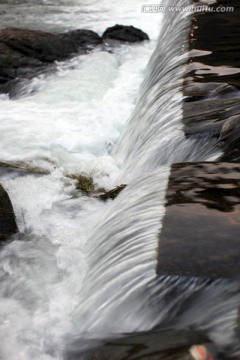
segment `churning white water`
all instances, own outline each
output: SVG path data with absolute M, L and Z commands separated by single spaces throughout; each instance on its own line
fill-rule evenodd
M 117 23 L 133 25 L 141 28 L 149 34 L 152 42 L 135 45 L 124 45 L 115 49 L 113 53 L 98 51 L 57 64 L 59 70 L 53 75 L 36 77 L 23 91 L 23 96 L 16 100 L 10 100 L 3 95 L 0 100 L 1 161 L 20 162 L 48 170 L 51 174 L 40 176 L 7 172 L 2 174 L 1 181 L 10 194 L 21 235 L 16 236 L 15 240 L 1 250 L 0 273 L 1 284 L 0 291 L 0 358 L 9 360 L 58 359 L 62 357 L 62 337 L 72 329 L 73 311 L 79 304 L 79 296 L 87 266 L 85 252 L 85 245 L 88 235 L 108 205 L 93 198 L 89 198 L 76 191 L 74 182 L 65 175 L 86 173 L 92 176 L 98 185 L 110 188 L 116 184 L 116 179 L 119 169 L 109 152 L 118 137 L 123 126 L 133 109 L 137 91 L 142 80 L 148 60 L 155 47 L 160 27 L 161 18 L 159 14 L 145 15 L 141 13 L 141 1 L 112 1 L 110 7 L 109 2 L 78 1 L 36 2 L 21 3 L 14 1 L 0 4 L 2 18 L 1 27 L 12 26 L 26 27 L 48 31 L 63 31 L 76 28 L 88 28 L 102 33 L 107 27 Z
M 88 28 L 102 33 L 106 28 L 116 23 L 129 24 L 139 27 L 150 35 L 151 42 L 138 45 L 124 45 L 115 49 L 113 53 L 98 51 L 57 64 L 57 73 L 36 78 L 24 89 L 23 96 L 16 100 L 10 100 L 3 96 L 0 100 L 1 116 L 0 128 L 1 140 L 1 160 L 8 162 L 21 162 L 47 170 L 49 175 L 34 175 L 11 172 L 3 173 L 1 181 L 10 194 L 21 234 L 1 250 L 0 255 L 0 358 L 12 360 L 58 360 L 63 358 L 65 336 L 78 336 L 81 332 L 92 331 L 122 332 L 149 329 L 164 318 L 165 311 L 154 298 L 154 294 L 160 291 L 155 281 L 156 250 L 164 211 L 164 199 L 171 163 L 177 161 L 214 160 L 218 154 L 213 143 L 185 139 L 181 127 L 182 98 L 181 87 L 187 48 L 185 44 L 188 23 L 187 16 L 179 14 L 165 20 L 157 48 L 146 71 L 146 65 L 156 45 L 162 16 L 158 14 L 141 14 L 141 1 L 108 1 L 57 1 L 30 1 L 27 5 L 14 0 L 0 6 L 3 17 L 0 27 L 15 26 L 56 31 L 79 28 Z M 88 173 L 99 186 L 110 188 L 123 182 L 130 184 L 114 202 L 103 203 L 96 199 L 84 196 L 75 189 L 74 181 L 66 175 Z M 111 151 L 131 113 L 133 114 L 123 132 L 112 156 Z M 137 92 L 144 77 L 144 81 L 137 99 Z

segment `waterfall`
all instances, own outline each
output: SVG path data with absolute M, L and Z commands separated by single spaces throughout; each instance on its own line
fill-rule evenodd
M 126 125 L 114 150 L 116 157 L 121 165 L 121 172 L 120 179 L 128 184 L 127 188 L 121 194 L 109 207 L 100 220 L 97 227 L 93 231 L 87 243 L 88 264 L 89 268 L 86 277 L 82 296 L 86 298 L 86 304 L 81 300 L 79 315 L 85 305 L 87 321 L 93 322 L 84 330 L 94 330 L 94 324 L 103 322 L 102 327 L 115 332 L 120 326 L 122 331 L 136 330 L 142 327 L 151 329 L 157 316 L 153 309 L 149 309 L 152 320 L 146 321 L 148 311 L 139 311 L 146 305 L 146 299 L 137 293 L 146 291 L 149 284 L 155 276 L 156 258 L 158 243 L 158 239 L 164 214 L 165 194 L 168 183 L 171 162 L 211 160 L 218 156 L 219 152 L 209 140 L 185 139 L 181 121 L 182 111 L 182 96 L 181 89 L 187 56 L 187 38 L 189 26 L 189 19 L 186 13 L 165 13 L 158 44 L 149 62 L 145 78 L 141 87 L 136 106 L 130 119 Z M 118 313 L 121 318 L 121 311 L 128 314 L 121 322 L 117 318 L 114 325 L 112 321 L 108 322 L 114 312 Z M 177 5 L 186 6 L 189 2 L 185 0 Z M 101 316 L 92 309 L 99 309 Z M 90 320 L 91 311 L 94 319 Z
M 218 158 L 219 152 L 214 139 L 185 138 L 182 124 L 183 78 L 188 57 L 188 35 L 190 23 L 189 13 L 165 11 L 157 46 L 147 66 L 134 109 L 133 100 L 142 76 L 143 66 L 153 49 L 154 40 L 148 44 L 130 47 L 125 45 L 113 53 L 98 51 L 57 64 L 57 74 L 32 80 L 24 98 L 14 101 L 0 97 L 4 116 L 0 129 L 5 136 L 2 156 L 4 161 L 28 161 L 35 166 L 47 165 L 48 176 L 5 174 L 2 182 L 11 197 L 21 235 L 16 235 L 0 254 L 0 316 L 1 358 L 28 360 L 60 360 L 76 346 L 76 352 L 81 351 L 80 340 L 85 337 L 105 338 L 107 333 L 117 337 L 125 332 L 140 331 L 171 325 L 176 327 L 189 326 L 207 331 L 215 342 L 228 345 L 234 337 L 233 322 L 236 318 L 239 299 L 237 284 L 203 279 L 156 276 L 157 252 L 161 245 L 161 232 L 165 210 L 165 198 L 172 162 L 212 161 Z M 70 1 L 70 8 L 65 0 L 59 0 L 60 8 L 51 0 L 42 2 L 45 6 L 36 8 L 33 0 L 29 18 L 25 5 L 21 9 L 21 17 L 30 27 L 36 22 L 40 28 L 57 31 L 78 28 L 81 19 L 86 27 L 88 17 L 93 30 L 102 31 L 113 23 L 108 0 L 101 2 L 103 20 L 95 24 L 99 14 L 90 15 L 97 3 L 89 0 L 83 5 L 77 0 Z M 94 175 L 98 185 L 110 187 L 114 184 L 126 183 L 126 187 L 117 198 L 104 204 L 97 199 L 80 195 L 66 174 L 84 171 Z M 113 1 L 115 10 L 123 7 L 121 15 L 126 22 L 137 14 L 135 6 L 141 3 L 136 0 L 132 3 L 131 15 L 126 14 L 130 1 Z M 188 6 L 189 0 L 169 0 L 172 6 Z M 122 126 L 132 109 L 132 114 L 121 133 Z M 40 21 L 39 13 L 44 16 L 45 22 Z M 54 21 L 49 14 L 48 9 L 52 12 Z M 206 311 L 206 298 L 209 302 Z
M 88 262 L 89 270 L 86 276 L 85 286 L 81 295 L 80 306 L 78 310 L 79 315 L 76 319 L 76 328 L 83 325 L 83 331 L 104 332 L 110 333 L 132 331 L 151 328 L 156 318 L 156 313 L 152 307 L 148 309 L 146 305 L 151 294 L 147 290 L 150 281 L 155 277 L 157 240 L 161 225 L 161 219 L 164 214 L 164 199 L 169 173 L 169 168 L 161 168 L 161 173 L 154 173 L 151 178 L 147 175 L 128 186 L 111 205 L 93 232 L 87 244 Z
M 185 67 L 188 57 L 188 38 L 190 22 L 190 14 L 187 12 L 165 12 L 162 27 L 162 29 L 156 49 L 148 65 L 147 72 L 139 93 L 136 106 L 115 147 L 115 156 L 121 167 L 121 176 L 124 181 L 129 180 L 143 173 L 153 171 L 163 165 L 179 162 L 204 161 L 216 159 L 219 153 L 215 146 L 214 141 L 204 140 L 197 140 L 193 138 L 186 140 L 183 130 L 183 125 L 181 121 L 182 115 L 182 89 Z M 171 6 L 176 6 L 183 7 L 189 5 L 189 1 L 180 1 L 171 2 Z
M 165 212 L 165 195 L 172 162 L 211 161 L 217 159 L 220 154 L 215 141 L 210 139 L 185 138 L 182 123 L 182 94 L 181 90 L 187 57 L 187 38 L 189 26 L 189 19 L 186 13 L 165 13 L 157 47 L 149 62 L 145 78 L 142 84 L 135 108 L 114 149 L 114 154 L 120 166 L 119 181 L 129 184 L 108 208 L 90 235 L 86 246 L 88 269 L 79 305 L 75 313 L 75 338 L 79 338 L 81 332 L 92 334 L 107 334 L 142 331 L 169 324 L 191 326 L 208 331 L 210 337 L 217 343 L 228 345 L 235 336 L 233 324 L 237 316 L 237 306 L 240 302 L 238 285 L 222 281 L 211 281 L 204 279 L 173 277 L 157 277 L 156 272 L 158 246 L 161 250 L 161 232 L 162 222 Z M 188 1 L 177 1 L 175 5 L 186 6 Z M 203 309 L 207 302 L 209 307 L 207 314 Z M 77 348 L 77 342 L 68 346 Z M 218 323 L 214 323 L 214 316 L 218 317 Z M 224 335 L 228 328 L 228 336 Z M 189 310 L 185 303 L 189 303 Z M 198 296 L 200 300 L 194 300 Z
M 89 269 L 87 273 L 76 320 L 76 329 L 81 322 L 84 331 L 101 331 L 107 327 L 107 332 L 120 332 L 151 328 L 156 317 L 155 311 L 150 310 L 151 316 L 146 309 L 146 297 L 144 293 L 155 274 L 158 237 L 161 227 L 161 220 L 164 215 L 164 201 L 170 170 L 169 166 L 160 167 L 157 155 L 160 146 L 171 141 L 172 135 L 179 138 L 180 145 L 186 142 L 182 131 L 181 116 L 181 87 L 185 64 L 187 59 L 186 52 L 186 41 L 189 23 L 188 17 L 180 13 L 165 13 L 163 23 L 157 46 L 148 64 L 146 73 L 133 114 L 126 125 L 114 151 L 122 168 L 120 179 L 129 184 L 119 197 L 114 201 L 100 219 L 99 224 L 93 231 L 87 243 L 87 260 Z M 164 155 L 168 159 L 169 153 L 168 149 L 164 149 Z M 147 173 L 142 177 L 138 178 L 141 173 Z M 80 319 L 84 312 L 84 322 Z M 150 172 L 157 167 L 158 171 Z M 112 321 L 113 313 L 116 320 Z M 185 0 L 181 4 L 188 4 Z M 120 316 L 121 320 L 117 317 L 116 313 Z

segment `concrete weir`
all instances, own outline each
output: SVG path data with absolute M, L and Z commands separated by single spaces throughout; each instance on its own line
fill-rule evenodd
M 215 4 L 211 4 L 213 11 L 209 12 L 195 13 L 192 17 L 191 30 L 189 36 L 189 46 L 190 54 L 184 81 L 183 90 L 185 97 L 183 105 L 183 120 L 186 137 L 197 138 L 215 138 L 219 147 L 223 152 L 217 163 L 185 163 L 172 165 L 166 198 L 167 208 L 160 237 L 157 272 L 161 274 L 215 278 L 227 278 L 238 277 L 240 273 L 239 266 L 240 257 L 239 248 L 239 242 L 240 224 L 239 220 L 240 198 L 240 167 L 238 163 L 240 159 L 240 60 L 240 52 L 239 41 L 240 31 L 238 25 L 240 10 L 240 2 L 233 0 L 229 1 L 219 0 Z
M 183 106 L 183 123 L 186 137 L 207 139 L 214 138 L 223 155 L 217 162 L 182 163 L 172 164 L 166 197 L 166 211 L 160 233 L 155 284 L 156 288 L 153 298 L 159 300 L 159 313 L 164 304 L 169 307 L 169 311 L 160 328 L 166 324 L 186 328 L 190 326 L 194 333 L 203 328 L 208 339 L 194 338 L 195 344 L 211 342 L 217 348 L 216 353 L 210 354 L 213 359 L 239 359 L 239 318 L 237 314 L 239 306 L 239 287 L 238 280 L 240 273 L 239 265 L 240 203 L 240 156 L 239 145 L 240 133 L 238 127 L 240 116 L 240 72 L 239 21 L 240 3 L 234 0 L 228 1 L 219 0 L 212 5 L 215 9 L 220 6 L 234 6 L 234 12 L 219 13 L 215 12 L 193 14 L 189 38 L 190 56 L 184 81 L 183 92 L 185 99 Z M 92 358 L 126 359 L 131 358 L 168 359 L 192 359 L 188 352 L 184 352 L 190 345 L 189 341 L 185 341 L 182 350 L 168 348 L 168 354 L 161 347 L 161 331 L 153 343 L 147 340 L 153 336 L 147 332 L 142 339 L 139 333 L 140 341 L 130 338 L 115 340 L 113 344 L 109 343 L 97 350 Z M 160 302 L 162 292 L 166 292 L 165 303 Z M 169 331 L 169 338 L 174 338 L 174 332 Z M 169 306 L 174 297 L 176 301 L 174 306 Z M 132 344 L 131 348 L 126 345 L 129 340 Z M 215 324 L 214 319 L 218 319 Z
M 240 50 L 239 43 L 240 31 L 239 27 L 240 5 L 238 1 L 234 0 L 228 1 L 222 0 L 218 0 L 215 4 L 211 4 L 211 8 L 215 11 L 199 13 L 195 13 L 192 18 L 191 30 L 189 36 L 189 45 L 190 55 L 184 81 L 183 93 L 186 97 L 183 106 L 183 120 L 185 128 L 185 132 L 187 136 L 194 136 L 203 138 L 214 137 L 219 140 L 219 145 L 223 150 L 221 161 L 235 161 L 239 162 L 240 158 L 240 149 L 239 151 L 240 137 L 239 127 L 240 121 Z
M 172 165 L 167 194 L 166 212 L 160 237 L 157 272 L 161 275 L 196 276 L 196 277 L 221 278 L 236 277 L 240 275 L 239 263 L 240 259 L 239 245 L 240 223 L 240 165 L 228 163 L 185 163 Z

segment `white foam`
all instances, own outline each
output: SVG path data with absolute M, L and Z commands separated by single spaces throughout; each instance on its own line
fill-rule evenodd
M 84 3 L 77 1 L 43 2 L 39 7 L 39 1 L 32 1 L 28 4 L 15 1 L 8 1 L 8 5 L 0 4 L 0 11 L 5 12 L 0 26 L 23 26 L 36 29 L 63 31 L 76 28 L 87 28 L 101 32 L 107 27 L 119 23 L 137 26 L 148 32 L 153 39 L 150 43 L 120 46 L 113 54 L 99 51 L 63 62 L 57 63 L 58 72 L 47 77 L 43 75 L 32 80 L 24 97 L 10 101 L 7 96 L 0 96 L 1 120 L 0 124 L 1 144 L 1 160 L 8 162 L 22 162 L 49 170 L 51 174 L 41 176 L 29 175 L 16 177 L 6 172 L 1 181 L 9 193 L 14 207 L 19 228 L 26 235 L 20 235 L 0 252 L 0 276 L 1 280 L 0 295 L 0 332 L 1 342 L 0 357 L 10 360 L 58 360 L 62 358 L 62 346 L 63 338 L 72 328 L 72 312 L 78 303 L 86 268 L 85 244 L 90 232 L 108 205 L 93 198 L 88 198 L 75 191 L 74 181 L 66 177 L 67 174 L 85 172 L 92 175 L 96 183 L 107 188 L 114 187 L 119 170 L 109 151 L 117 139 L 123 126 L 133 109 L 138 88 L 143 78 L 147 62 L 156 45 L 160 19 L 159 14 L 151 16 L 141 13 L 141 1 L 125 1 L 99 2 L 85 1 Z M 15 19 L 17 13 L 18 24 Z

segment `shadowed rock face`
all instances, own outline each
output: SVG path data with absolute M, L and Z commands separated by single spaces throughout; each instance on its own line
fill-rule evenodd
M 212 136 L 217 138 L 221 135 L 219 146 L 224 150 L 224 154 L 221 159 L 223 161 L 240 161 L 239 141 L 238 124 L 240 117 L 240 50 L 239 42 L 240 34 L 240 29 L 238 25 L 240 13 L 240 3 L 235 0 L 227 1 L 223 0 L 219 0 L 212 5 L 215 9 L 220 6 L 235 8 L 233 12 L 207 12 L 194 14 L 189 38 L 190 50 L 190 55 L 189 64 L 185 78 L 183 92 L 187 97 L 183 107 L 184 113 L 184 117 L 185 131 L 187 135 L 206 136 Z M 232 121 L 228 136 L 223 136 L 221 129 L 231 116 L 238 116 L 239 120 Z
M 239 58 L 240 52 L 239 40 L 240 34 L 239 24 L 240 10 L 240 3 L 236 0 L 217 0 L 215 4 L 211 5 L 214 9 L 221 7 L 233 7 L 235 11 L 215 12 L 207 12 L 195 14 L 192 20 L 192 26 L 189 39 L 190 43 L 190 49 L 197 49 L 198 51 L 192 59 L 194 63 L 197 63 L 197 67 L 194 71 L 194 78 L 197 82 L 202 83 L 217 82 L 230 84 L 236 88 L 240 89 L 240 74 L 239 70 L 240 64 Z M 197 70 L 202 70 L 200 74 Z
M 17 84 L 23 80 L 30 79 L 38 75 L 43 72 L 49 71 L 54 69 L 54 65 L 52 65 L 55 60 L 62 60 L 67 58 L 74 54 L 85 54 L 89 49 L 102 43 L 102 39 L 95 32 L 88 30 L 78 30 L 63 34 L 53 34 L 45 32 L 21 29 L 9 28 L 0 31 L 0 92 L 14 94 Z
M 194 15 L 192 27 L 192 32 L 190 39 L 191 48 L 208 51 L 212 53 L 197 58 L 194 60 L 200 61 L 206 64 L 214 66 L 224 66 L 239 67 L 239 57 L 240 47 L 239 43 L 240 31 L 239 25 L 240 9 L 239 1 L 235 0 L 217 0 L 216 4 L 211 5 L 216 9 L 218 7 L 234 7 L 234 12 L 205 12 L 202 14 L 198 14 Z
M 0 31 L 0 43 L 3 43 L 11 49 L 31 58 L 46 62 L 50 62 L 63 59 L 67 57 L 73 53 L 78 51 L 80 46 L 87 44 L 87 38 L 90 37 L 92 44 L 92 39 L 94 36 L 94 32 L 86 30 L 78 33 L 76 31 L 65 34 L 53 34 L 45 32 L 30 30 L 10 28 L 11 29 L 5 29 Z M 98 37 L 97 33 L 95 37 Z M 81 35 L 83 39 L 80 39 Z
M 240 165 L 227 163 L 191 163 L 187 164 L 176 164 L 172 166 L 167 195 L 166 214 L 164 220 L 159 242 L 158 263 L 157 272 L 161 275 L 172 275 L 217 278 L 238 277 L 240 273 L 239 265 L 240 261 L 239 243 L 240 225 Z
M 14 234 L 18 231 L 16 223 L 12 205 L 8 195 L 4 189 L 0 184 L 0 244 L 2 240 L 6 240 L 9 236 Z
M 19 52 L 0 42 L 0 86 L 2 86 L 1 92 L 6 92 L 3 87 L 7 82 L 18 77 L 19 77 L 27 71 L 29 77 L 31 77 L 31 73 L 35 75 L 37 71 L 43 67 L 43 63 L 39 60 L 34 58 L 29 57 Z
M 75 45 L 75 46 L 79 47 L 92 48 L 95 46 L 99 45 L 103 42 L 101 37 L 96 33 L 94 31 L 82 29 L 80 29 L 76 30 L 70 31 L 65 34 L 62 35 L 63 39 L 69 41 L 74 41 Z
M 232 118 L 232 113 L 240 119 L 240 97 L 234 97 L 230 99 L 209 98 L 210 97 L 202 100 L 191 102 L 184 103 L 184 114 L 185 134 L 188 136 L 194 135 L 198 136 L 202 135 L 214 137 L 218 138 L 222 134 L 226 132 L 224 131 L 222 132 L 223 125 L 226 129 L 226 123 L 228 123 L 230 118 Z M 233 123 L 232 126 L 228 126 L 229 130 L 229 134 L 235 127 Z M 236 119 L 235 126 L 237 123 Z
M 107 28 L 105 32 L 103 33 L 102 38 L 105 39 L 109 39 L 121 41 L 126 42 L 137 42 L 146 40 L 150 40 L 149 39 L 148 35 L 141 30 L 134 27 L 133 26 L 115 25 L 115 26 Z

